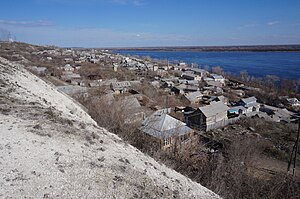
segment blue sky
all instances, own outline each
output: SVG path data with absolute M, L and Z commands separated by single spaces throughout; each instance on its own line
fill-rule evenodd
M 16 36 L 16 40 L 36 44 L 43 44 L 63 46 L 84 47 L 124 47 L 157 46 L 202 46 L 227 45 L 287 44 L 300 44 L 300 0 L 294 0 L 167 0 L 5 0 L 0 3 L 0 37 L 4 37 L 9 32 Z

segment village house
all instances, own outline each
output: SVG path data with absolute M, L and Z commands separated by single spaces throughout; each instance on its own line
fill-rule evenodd
M 129 67 L 133 65 L 134 63 L 134 62 L 131 58 L 127 57 L 125 57 L 122 61 L 123 66 L 125 67 Z
M 101 79 L 101 75 L 95 74 L 90 74 L 86 77 L 90 80 L 97 80 Z
M 72 50 L 70 49 L 66 49 L 68 50 L 64 50 L 62 53 L 62 55 L 67 56 L 68 55 L 72 55 Z
M 180 93 L 184 93 L 193 92 L 199 91 L 199 87 L 192 85 L 181 84 L 178 86 L 175 87 L 180 90 Z
M 195 134 L 194 130 L 190 128 L 184 123 L 163 112 L 157 111 L 143 121 L 142 127 L 139 128 L 141 132 L 155 139 L 163 150 L 169 148 L 173 146 L 179 146 L 181 145 L 189 142 Z
M 225 85 L 225 79 L 222 75 L 212 74 L 211 75 L 214 81 L 219 82 L 223 85 Z
M 161 84 L 161 88 L 170 88 L 174 87 L 175 84 L 171 81 L 163 81 Z
M 293 106 L 300 106 L 300 101 L 296 98 L 288 98 L 287 100 L 290 105 Z
M 62 66 L 62 70 L 72 72 L 74 71 L 74 69 L 70 64 L 66 64 L 63 68 Z
M 83 60 L 75 60 L 74 63 L 76 64 L 80 64 L 84 62 L 84 58 Z M 80 57 L 79 59 L 81 59 Z
M 77 62 L 78 63 L 87 62 L 87 57 L 86 56 L 83 56 L 79 57 L 79 60 Z M 75 62 L 75 63 L 76 63 L 76 62 Z
M 187 68 L 186 71 L 192 71 L 193 73 L 194 74 L 198 76 L 202 79 L 202 78 L 207 76 L 209 74 L 206 70 L 197 68 Z
M 81 78 L 80 74 L 75 73 L 71 72 L 63 72 L 63 75 L 61 75 L 60 79 L 67 82 L 71 83 L 72 80 L 81 80 Z
M 193 104 L 198 103 L 202 100 L 203 94 L 199 91 L 194 92 L 186 93 L 185 96 L 190 102 L 191 103 Z
M 96 64 L 100 63 L 101 60 L 99 59 L 94 58 L 90 58 L 89 61 L 91 63 Z
M 201 77 L 191 73 L 184 73 L 180 76 L 184 79 L 189 80 L 194 80 L 201 81 Z
M 224 77 L 218 75 L 214 75 L 211 77 L 207 77 L 203 79 L 204 81 L 208 87 L 214 87 L 223 88 L 221 87 L 225 86 L 225 79 L 221 79 Z
M 77 70 L 81 69 L 81 65 L 76 65 L 75 64 L 74 69 Z
M 187 114 L 185 114 L 186 123 L 190 126 L 196 128 L 200 130 L 208 131 L 214 129 L 222 127 L 228 124 L 227 112 L 229 108 L 222 102 L 214 102 L 212 104 L 198 108 L 197 110 L 191 113 Z
M 65 60 L 64 58 L 65 62 L 72 62 L 74 60 L 71 58 L 65 58 Z
M 257 103 L 257 99 L 254 97 L 248 97 L 250 98 L 245 98 L 241 99 L 239 103 L 238 103 L 239 105 L 244 107 L 246 109 L 243 112 L 243 114 L 245 114 L 253 112 L 259 112 L 260 105 L 261 104 Z
M 159 79 L 163 82 L 170 81 L 174 83 L 178 83 L 179 82 L 179 78 L 177 77 L 171 76 L 167 78 L 165 78 Z
M 131 83 L 128 81 L 124 81 L 120 82 L 115 82 L 111 83 L 111 88 L 115 93 L 116 94 L 121 94 L 127 92 L 128 92 L 131 87 Z
M 183 79 L 179 79 L 178 82 L 179 84 L 183 84 L 190 85 L 199 86 L 199 81 L 195 80 L 189 80 Z
M 159 66 L 159 69 L 163 70 L 167 70 L 166 71 L 170 69 L 171 69 L 171 67 L 167 65 L 162 65 L 164 66 Z
M 230 92 L 240 97 L 241 97 L 245 96 L 245 92 L 242 90 L 230 90 Z
M 217 86 L 211 86 L 207 87 L 202 88 L 209 93 L 214 93 L 216 95 L 222 95 L 224 92 L 222 88 Z
M 188 64 L 184 62 L 181 62 L 177 65 L 182 69 L 184 69 L 188 67 Z
M 89 82 L 88 86 L 89 85 L 91 87 L 97 87 L 102 86 L 102 80 L 96 80 Z
M 86 85 L 84 80 L 80 79 L 73 79 L 72 81 L 71 79 L 71 84 L 74 85 L 81 86 L 85 86 Z
M 180 66 L 174 65 L 172 67 L 171 65 L 171 70 L 178 71 L 182 68 L 178 67 Z
M 269 120 L 277 122 L 285 122 L 287 123 L 294 122 L 296 119 L 292 117 L 296 114 L 295 113 L 287 110 L 288 109 L 282 108 L 278 108 L 273 106 L 265 105 L 261 105 L 260 110 L 262 112 L 267 114 L 268 117 L 269 115 Z
M 149 62 L 146 62 L 144 63 L 147 69 L 147 70 L 151 70 L 154 71 L 154 65 L 153 64 Z
M 222 88 L 223 86 L 224 85 L 220 82 L 212 80 L 206 80 L 205 82 L 208 87 L 217 87 Z

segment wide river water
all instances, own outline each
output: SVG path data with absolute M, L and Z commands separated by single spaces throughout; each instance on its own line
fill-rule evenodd
M 146 56 L 150 56 L 151 58 L 160 59 L 164 60 L 167 59 L 171 62 L 176 61 L 182 61 L 190 64 L 193 63 L 197 63 L 199 66 L 199 68 L 204 68 L 206 65 L 210 67 L 219 66 L 223 68 L 225 72 L 229 72 L 231 73 L 238 74 L 242 71 L 246 70 L 248 74 L 257 77 L 264 77 L 267 75 L 275 75 L 281 78 L 292 79 L 296 79 L 300 78 L 300 52 L 205 52 L 183 51 L 141 51 L 127 50 L 117 51 L 117 53 L 124 55 L 137 55 L 141 57 Z

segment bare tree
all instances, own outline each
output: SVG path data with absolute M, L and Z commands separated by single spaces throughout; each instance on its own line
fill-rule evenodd
M 219 67 L 221 66 L 215 66 L 217 67 L 212 67 L 212 72 L 217 74 L 224 75 L 224 71 L 223 68 Z
M 202 68 L 205 70 L 209 72 L 210 71 L 210 67 L 207 65 L 206 65 Z
M 240 70 L 240 78 L 244 81 L 248 82 L 249 76 L 248 72 L 246 70 L 242 70 L 241 72 Z
M 274 75 L 267 75 L 266 78 L 265 84 L 266 88 L 270 90 L 274 90 L 276 87 L 276 82 L 280 81 L 279 80 L 279 77 L 278 77 Z
M 286 92 L 284 93 L 288 95 L 289 94 L 296 93 L 297 91 L 297 86 L 298 86 L 296 81 L 291 80 L 287 79 L 283 79 L 280 81 L 280 85 L 281 91 Z

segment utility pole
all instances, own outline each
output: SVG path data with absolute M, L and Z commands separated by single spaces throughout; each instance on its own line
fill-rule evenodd
M 298 131 L 296 140 L 294 145 L 292 151 L 288 165 L 288 170 L 287 168 L 288 173 L 290 171 L 290 167 L 293 161 L 293 177 L 295 174 L 296 162 L 298 150 L 299 141 L 300 131 L 300 118 L 298 118 Z
M 168 109 L 168 95 L 166 95 L 165 103 L 165 107 L 167 111 Z M 167 112 L 168 114 L 168 111 Z

